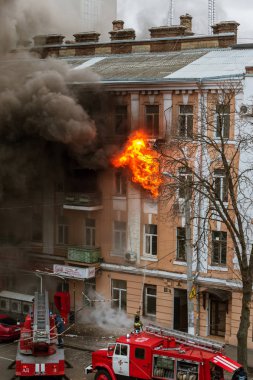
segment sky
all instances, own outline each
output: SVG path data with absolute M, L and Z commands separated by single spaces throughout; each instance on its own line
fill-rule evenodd
M 124 19 L 126 28 L 134 28 L 139 36 L 147 36 L 148 27 L 166 25 L 168 18 L 169 0 L 118 0 L 118 18 Z M 253 44 L 253 24 L 252 20 L 253 12 L 253 0 L 216 0 L 216 21 L 237 21 L 240 25 L 238 31 L 238 43 L 248 42 Z M 208 0 L 174 0 L 174 24 L 177 25 L 180 23 L 179 16 L 188 13 L 193 17 L 193 31 L 197 34 L 208 34 Z

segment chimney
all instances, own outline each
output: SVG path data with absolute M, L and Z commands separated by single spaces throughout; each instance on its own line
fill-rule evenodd
M 180 18 L 180 25 L 186 28 L 185 32 L 186 32 L 185 34 L 189 35 L 193 35 L 192 30 L 192 16 L 188 14 L 184 14 L 186 15 L 181 15 Z
M 222 21 L 212 26 L 213 30 L 213 34 L 231 33 L 235 33 L 235 35 L 237 35 L 237 31 L 238 27 L 240 24 L 235 21 Z
M 78 43 L 98 42 L 99 40 L 100 34 L 96 32 L 90 31 L 92 32 L 87 32 L 77 33 L 73 35 L 75 38 L 75 42 Z
M 116 20 L 112 22 L 113 26 L 113 30 L 108 33 L 111 35 L 111 41 L 122 40 L 135 40 L 136 35 L 135 34 L 135 30 L 133 29 L 124 29 L 124 22 L 121 20 Z
M 57 34 L 51 34 L 47 35 L 38 35 L 34 37 L 33 36 L 34 44 L 35 46 L 48 45 L 60 45 L 62 44 L 65 37 L 65 36 Z
M 113 31 L 121 30 L 124 29 L 124 21 L 120 20 L 115 20 L 112 22 L 113 26 Z
M 149 29 L 151 38 L 163 38 L 170 37 L 181 36 L 185 35 L 186 27 L 184 26 L 179 25 L 176 25 L 172 26 L 167 26 L 153 27 Z

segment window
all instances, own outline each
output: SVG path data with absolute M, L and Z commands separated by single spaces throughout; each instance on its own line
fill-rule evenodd
M 141 348 L 135 348 L 135 358 L 140 359 L 145 359 L 145 349 Z
M 115 120 L 115 131 L 116 135 L 126 135 L 128 131 L 128 115 L 127 106 L 125 105 L 118 105 L 117 107 L 116 105 Z
M 151 224 L 146 224 L 145 227 L 145 236 L 144 247 L 145 251 L 143 252 L 147 255 L 157 256 L 157 225 Z
M 126 177 L 122 171 L 121 170 L 117 170 L 115 173 L 115 187 L 116 193 L 117 195 L 121 195 L 125 196 L 126 195 L 127 187 L 127 181 Z
M 187 192 L 188 190 L 191 198 L 192 188 L 192 175 L 189 169 L 185 168 L 181 168 L 180 170 L 179 168 L 179 174 L 178 178 L 179 184 L 178 195 L 180 199 L 185 199 L 186 197 Z
M 94 219 L 86 219 L 85 222 L 85 245 L 88 247 L 95 247 L 96 243 L 95 242 L 96 222 L 96 220 Z
M 67 223 L 66 219 L 64 216 L 60 216 L 58 219 L 58 230 L 57 243 L 60 244 L 68 244 L 68 233 L 69 227 Z
M 126 249 L 126 222 L 118 221 L 114 221 L 114 250 L 117 252 L 124 253 Z
M 225 173 L 223 169 L 216 169 L 214 172 L 214 181 L 215 195 L 216 199 L 219 199 L 224 202 L 228 202 L 228 190 L 227 181 L 225 177 Z
M 186 261 L 186 253 L 185 248 L 186 236 L 186 232 L 184 227 L 178 227 L 177 230 L 177 260 Z
M 193 132 L 193 106 L 191 105 L 180 105 L 179 107 L 178 126 L 179 130 L 178 133 L 180 137 L 188 138 L 192 138 Z
M 126 306 L 127 302 L 126 301 L 127 289 L 127 285 L 126 281 L 122 280 L 112 280 L 112 307 L 121 311 L 122 310 L 126 311 Z
M 146 105 L 145 110 L 145 119 L 147 131 L 150 136 L 158 136 L 159 134 L 159 105 Z
M 224 265 L 226 264 L 227 244 L 227 232 L 217 231 L 212 231 L 212 265 Z
M 143 308 L 145 317 L 146 316 L 151 316 L 151 317 L 156 315 L 156 301 L 157 293 L 156 286 L 152 285 L 145 285 L 144 288 L 144 299 L 143 297 L 144 302 L 144 306 Z
M 42 233 L 43 229 L 42 224 L 43 226 L 42 207 L 37 206 L 39 207 L 33 207 L 32 220 L 32 241 L 35 242 L 42 242 L 43 235 Z
M 230 120 L 230 105 L 226 105 L 222 104 L 216 106 L 216 137 L 221 138 L 221 137 L 225 138 L 229 138 Z
M 115 355 L 127 356 L 128 354 L 128 345 L 121 344 L 117 343 L 116 346 L 115 351 Z

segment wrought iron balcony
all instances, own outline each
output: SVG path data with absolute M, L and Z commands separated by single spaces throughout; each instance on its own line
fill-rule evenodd
M 102 202 L 102 198 L 101 193 L 97 192 L 95 193 L 66 193 L 64 199 L 64 208 L 67 209 L 72 209 L 83 210 L 92 211 L 99 210 L 103 208 Z
M 68 250 L 68 260 L 71 261 L 89 264 L 95 263 L 99 263 L 100 262 L 101 252 L 100 248 L 96 247 L 69 247 Z

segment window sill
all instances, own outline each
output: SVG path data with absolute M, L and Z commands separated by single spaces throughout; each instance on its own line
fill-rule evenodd
M 113 195 L 113 199 L 120 200 L 125 200 L 127 198 L 126 195 Z
M 172 264 L 176 265 L 187 266 L 187 262 L 185 261 L 176 260 L 172 262 L 174 263 Z
M 141 260 L 149 261 L 154 262 L 158 262 L 158 259 L 155 255 L 154 257 L 148 256 L 143 255 L 141 258 Z
M 117 251 L 111 251 L 110 254 L 110 256 L 120 257 L 124 258 L 124 254 L 125 250 L 124 253 L 122 250 L 121 252 Z
M 228 270 L 229 269 L 225 266 L 220 266 L 216 265 L 218 266 L 210 265 L 212 266 L 208 265 L 208 269 L 207 267 L 208 270 L 219 271 L 227 272 Z

